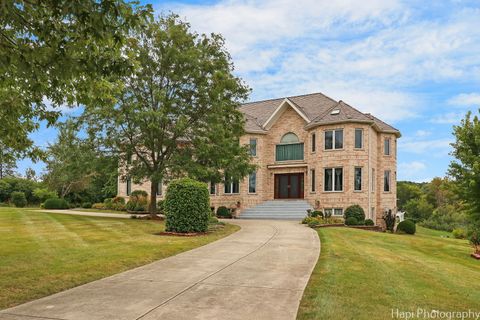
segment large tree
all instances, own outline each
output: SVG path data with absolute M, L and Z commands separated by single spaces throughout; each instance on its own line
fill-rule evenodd
M 456 158 L 451 162 L 449 169 L 449 173 L 454 179 L 456 186 L 455 190 L 464 202 L 470 214 L 471 222 L 475 225 L 480 228 L 480 122 L 477 115 L 473 116 L 469 111 L 459 126 L 454 126 L 454 134 L 456 141 L 452 143 L 453 151 L 451 154 Z
M 16 154 L 12 149 L 5 146 L 0 142 L 0 179 L 2 179 L 9 176 L 13 176 L 15 173 L 15 169 L 17 168 L 16 161 L 17 163 Z
M 56 121 L 59 115 L 58 106 L 91 103 L 113 103 L 113 92 L 117 85 L 117 76 L 132 67 L 122 52 L 126 37 L 132 30 L 142 25 L 149 19 L 151 8 L 139 6 L 137 2 L 128 2 L 120 0 L 2 0 L 0 7 L 0 142 L 22 156 L 26 155 L 35 158 L 41 154 L 28 135 L 39 127 L 40 121 L 45 120 L 49 126 Z
M 161 17 L 132 38 L 126 53 L 136 65 L 134 72 L 124 79 L 124 87 L 116 105 L 90 105 L 86 107 L 85 118 L 90 125 L 90 130 L 98 135 L 102 132 L 106 143 L 120 153 L 120 172 L 124 180 L 127 176 L 137 183 L 151 181 L 149 212 L 156 212 L 156 197 L 159 182 L 187 174 L 194 178 L 205 181 L 220 181 L 226 171 L 229 178 L 241 178 L 253 169 L 249 162 L 249 157 L 246 147 L 239 144 L 239 138 L 243 133 L 244 118 L 238 109 L 239 103 L 247 98 L 249 90 L 240 79 L 233 75 L 233 66 L 229 55 L 224 46 L 224 39 L 219 35 L 199 35 L 191 31 L 189 25 L 174 15 Z

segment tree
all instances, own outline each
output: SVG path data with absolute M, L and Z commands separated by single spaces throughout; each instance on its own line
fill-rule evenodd
M 137 2 L 127 2 L 120 0 L 3 0 L 0 5 L 0 121 L 0 143 L 21 154 L 36 158 L 42 154 L 27 135 L 38 128 L 40 121 L 45 120 L 48 125 L 55 123 L 59 115 L 58 106 L 91 103 L 112 103 L 113 92 L 117 87 L 117 75 L 127 71 L 132 66 L 122 52 L 126 37 L 132 30 L 144 24 L 151 16 L 151 6 L 139 6 Z
M 246 99 L 249 91 L 242 81 L 233 75 L 233 68 L 229 54 L 225 51 L 223 38 L 219 35 L 199 35 L 190 31 L 190 26 L 173 15 L 163 16 L 148 25 L 146 29 L 131 39 L 127 54 L 137 66 L 134 72 L 124 79 L 125 85 L 116 105 L 86 106 L 84 119 L 89 123 L 91 132 L 102 133 L 105 143 L 119 152 L 121 175 L 124 180 L 128 175 L 135 183 L 151 180 L 149 212 L 154 213 L 156 209 L 156 196 L 159 182 L 184 175 L 203 181 L 221 180 L 225 171 L 229 177 L 241 178 L 254 169 L 249 163 L 249 156 L 246 146 L 239 145 L 239 138 L 243 133 L 244 118 L 238 109 L 240 102 Z
M 410 200 L 405 204 L 404 209 L 406 212 L 407 216 L 416 222 L 422 221 L 428 219 L 432 215 L 434 208 L 426 199 L 424 196 L 419 198 L 415 198 Z
M 17 168 L 16 163 L 16 153 L 10 148 L 4 146 L 0 140 L 0 179 L 3 179 L 4 177 L 13 176 L 15 173 L 15 169 Z
M 397 197 L 398 201 L 397 203 L 398 207 L 400 210 L 404 210 L 405 205 L 409 200 L 414 199 L 418 199 L 422 195 L 422 191 L 420 187 L 416 183 L 412 182 L 404 181 L 401 181 L 397 182 Z
M 456 158 L 450 164 L 448 173 L 454 180 L 456 186 L 455 191 L 464 202 L 469 213 L 471 223 L 480 227 L 480 123 L 477 114 L 472 118 L 471 112 L 468 112 L 465 117 L 458 126 L 454 126 L 453 131 L 456 141 L 452 144 L 453 150 L 451 154 Z

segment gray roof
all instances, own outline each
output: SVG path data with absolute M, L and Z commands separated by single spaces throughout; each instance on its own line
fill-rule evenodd
M 247 103 L 240 106 L 240 111 L 244 113 L 246 118 L 246 131 L 266 132 L 264 126 L 266 122 L 280 105 L 286 99 L 301 111 L 310 122 L 305 127 L 310 128 L 320 125 L 347 122 L 358 122 L 371 123 L 378 131 L 395 133 L 400 137 L 400 131 L 370 114 L 363 113 L 351 106 L 341 100 L 337 102 L 321 93 L 313 93 L 304 95 L 287 97 Z M 334 115 L 330 113 L 338 108 L 338 113 Z

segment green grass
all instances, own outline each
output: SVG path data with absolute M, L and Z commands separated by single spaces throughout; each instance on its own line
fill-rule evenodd
M 153 235 L 164 230 L 164 223 L 152 221 L 78 216 L 46 213 L 16 208 L 0 208 L 0 309 L 8 307 L 70 288 L 188 250 L 198 247 L 233 233 L 238 227 L 230 224 L 224 228 L 204 236 L 192 237 L 170 237 Z
M 84 212 L 89 212 L 102 213 L 106 213 L 123 214 L 129 214 L 129 213 L 125 211 L 121 211 L 105 209 L 84 208 L 75 208 L 69 210 Z
M 302 299 L 297 319 L 392 319 L 392 308 L 407 311 L 416 311 L 418 307 L 429 310 L 436 309 L 449 311 L 480 310 L 480 261 L 469 257 L 472 250 L 467 241 L 450 238 L 445 238 L 450 233 L 432 230 L 417 226 L 417 235 L 403 235 L 372 232 L 347 228 L 324 228 L 318 230 L 321 241 L 321 254 Z

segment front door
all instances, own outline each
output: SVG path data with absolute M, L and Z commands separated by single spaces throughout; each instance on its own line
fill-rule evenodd
M 304 173 L 291 173 L 289 174 L 275 174 L 274 195 L 275 199 L 304 199 Z

